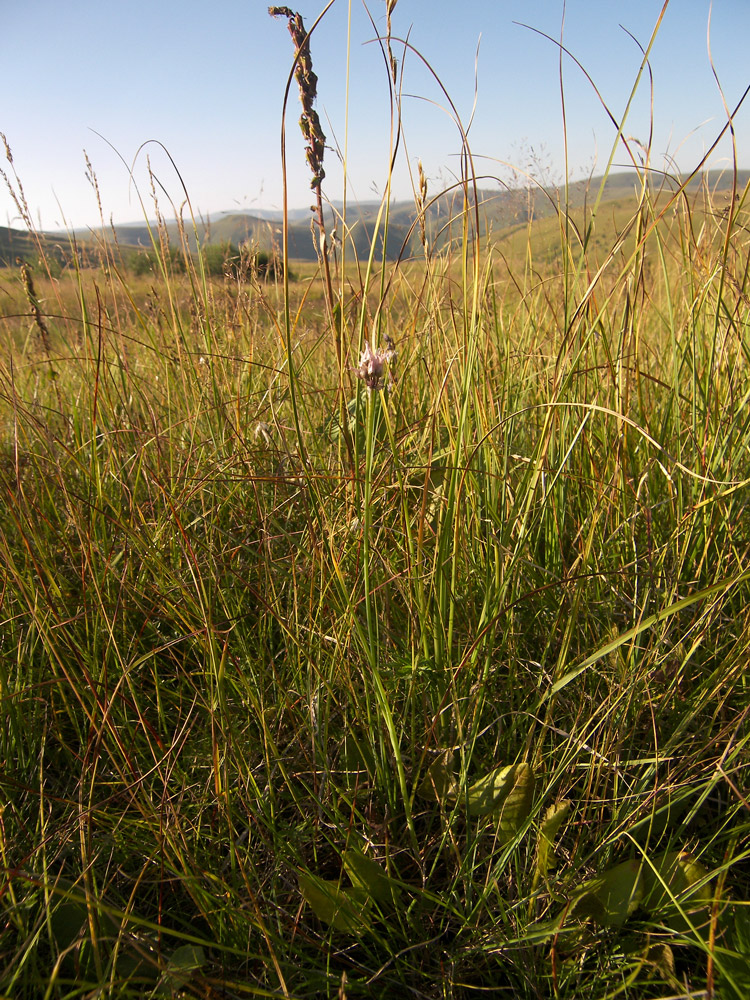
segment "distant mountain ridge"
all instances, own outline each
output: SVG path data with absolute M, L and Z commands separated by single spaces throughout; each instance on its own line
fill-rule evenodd
M 257 213 L 230 211 L 216 213 L 204 220 L 165 223 L 171 246 L 179 247 L 182 241 L 181 228 L 193 252 L 200 245 L 250 242 L 266 252 L 280 253 L 282 244 L 282 212 L 258 209 Z M 552 215 L 566 200 L 565 187 L 504 188 L 498 185 L 494 188 L 478 187 L 478 208 L 483 232 L 497 234 L 514 226 Z M 458 220 L 463 207 L 463 189 L 457 188 L 428 198 L 425 225 L 431 246 L 440 248 L 462 233 Z M 396 201 L 390 205 L 388 237 L 388 258 L 394 258 L 403 252 L 407 256 L 421 252 L 420 235 L 414 201 Z M 132 222 L 101 230 L 77 230 L 72 234 L 80 244 L 90 244 L 98 238 L 115 236 L 119 245 L 130 250 L 151 249 L 158 236 L 156 223 Z M 380 201 L 347 205 L 348 240 L 360 258 L 367 256 L 376 229 Z M 289 258 L 315 261 L 317 230 L 311 209 L 290 210 L 288 217 Z M 32 237 L 24 231 L 0 227 L 0 266 L 13 265 L 17 257 L 29 257 L 36 251 Z M 607 202 L 632 196 L 641 184 L 633 171 L 619 171 L 609 175 L 603 190 L 602 200 Z M 593 202 L 599 192 L 601 177 L 571 182 L 567 188 L 567 202 L 572 209 Z M 732 172 L 710 171 L 694 178 L 689 187 L 694 191 L 704 182 L 716 193 L 731 190 Z M 330 236 L 343 237 L 337 222 L 342 205 L 333 202 L 327 209 L 326 224 Z M 59 245 L 69 240 L 69 233 L 40 233 L 43 242 Z M 750 181 L 750 170 L 742 170 L 737 175 L 738 190 L 742 190 Z M 664 180 L 666 188 L 673 187 L 675 182 Z
M 529 217 L 540 219 L 553 214 L 566 198 L 564 187 L 497 188 L 478 187 L 479 209 L 483 231 L 498 233 L 512 226 L 528 222 Z M 232 243 L 236 245 L 248 241 L 268 252 L 280 252 L 282 243 L 282 212 L 263 210 L 261 214 L 232 211 L 218 213 L 196 226 L 199 243 Z M 463 189 L 456 188 L 429 198 L 425 221 L 431 245 L 438 248 L 461 234 L 461 226 L 455 221 L 463 209 Z M 417 213 L 414 201 L 396 201 L 390 205 L 388 239 L 388 258 L 395 258 L 404 250 L 406 256 L 421 252 Z M 380 201 L 347 205 L 348 237 L 360 258 L 367 255 L 376 227 Z M 300 260 L 315 260 L 317 229 L 311 209 L 296 209 L 289 212 L 289 257 Z M 607 202 L 634 195 L 641 183 L 632 171 L 618 171 L 608 176 L 603 193 L 603 201 Z M 574 209 L 595 200 L 601 183 L 601 176 L 569 183 L 567 190 L 567 202 Z M 127 245 L 149 247 L 151 243 L 147 226 L 116 227 L 117 240 Z M 697 189 L 703 180 L 716 192 L 728 190 L 732 183 L 731 172 L 709 172 L 694 179 L 690 188 Z M 340 240 L 343 234 L 337 224 L 342 208 L 341 203 L 333 203 L 327 208 L 326 221 L 329 236 L 334 230 Z M 170 240 L 180 243 L 177 223 L 168 223 L 167 228 Z M 740 189 L 750 181 L 750 171 L 740 171 L 737 180 Z M 191 248 L 195 250 L 195 237 L 191 227 L 189 233 Z

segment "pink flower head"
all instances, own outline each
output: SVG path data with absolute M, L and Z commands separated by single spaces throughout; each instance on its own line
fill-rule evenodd
M 369 342 L 365 342 L 365 348 L 360 359 L 359 366 L 353 369 L 358 378 L 362 379 L 370 390 L 377 390 L 382 388 L 386 365 L 389 360 L 389 352 L 381 349 L 373 350 Z

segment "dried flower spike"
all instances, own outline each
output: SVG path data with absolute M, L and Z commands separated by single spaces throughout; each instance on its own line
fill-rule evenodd
M 299 121 L 301 131 L 306 143 L 306 155 L 313 177 L 311 184 L 312 189 L 319 188 L 324 177 L 323 160 L 325 148 L 325 137 L 320 124 L 319 117 L 313 105 L 317 95 L 317 76 L 313 71 L 309 43 L 302 16 L 285 6 L 271 6 L 268 13 L 274 17 L 282 16 L 288 18 L 288 29 L 296 49 L 295 79 L 298 85 L 303 111 Z

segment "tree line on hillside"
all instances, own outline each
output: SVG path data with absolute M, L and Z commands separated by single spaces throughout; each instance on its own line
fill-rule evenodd
M 26 263 L 45 271 L 55 278 L 66 270 L 97 268 L 108 261 L 98 247 L 74 242 L 66 246 L 44 239 L 39 244 L 25 234 L 19 234 L 25 238 L 3 239 L 0 232 L 0 267 L 14 267 Z M 229 241 L 206 245 L 200 249 L 203 270 L 210 277 L 228 277 L 234 280 L 247 281 L 252 279 L 275 280 L 283 277 L 284 269 L 283 261 L 277 254 L 269 253 L 250 244 L 237 245 Z M 164 268 L 174 274 L 186 273 L 187 265 L 184 253 L 171 245 L 164 251 L 155 249 L 120 247 L 120 264 L 131 273 L 137 276 L 157 273 Z M 197 255 L 192 255 L 193 266 L 201 267 Z
M 215 244 L 207 244 L 200 251 L 205 272 L 209 276 L 225 276 L 237 280 L 250 280 L 252 277 L 273 280 L 283 277 L 283 262 L 278 255 L 268 253 L 250 244 L 237 245 L 231 242 L 223 242 Z M 186 269 L 186 262 L 184 254 L 171 246 L 167 252 L 167 261 L 163 260 L 161 254 L 154 250 L 137 250 L 131 255 L 129 263 L 130 269 L 136 275 L 148 274 L 160 270 L 165 262 L 172 272 L 184 273 Z

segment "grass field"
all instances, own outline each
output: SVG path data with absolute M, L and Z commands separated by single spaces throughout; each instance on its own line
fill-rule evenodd
M 750 806 L 747 795 L 750 627 L 750 290 L 747 189 L 727 196 L 634 180 L 634 195 L 599 211 L 595 186 L 585 206 L 480 239 L 469 157 L 448 245 L 383 265 L 347 254 L 331 263 L 331 288 L 316 265 L 292 263 L 294 281 L 209 279 L 190 255 L 178 274 L 155 233 L 165 266 L 151 277 L 129 275 L 114 244 L 100 244 L 98 267 L 46 275 L 44 265 L 0 270 L 0 698 L 0 995 L 5 997 L 586 998 L 747 997 L 750 993 Z M 395 349 L 373 390 L 356 376 L 365 343 Z

